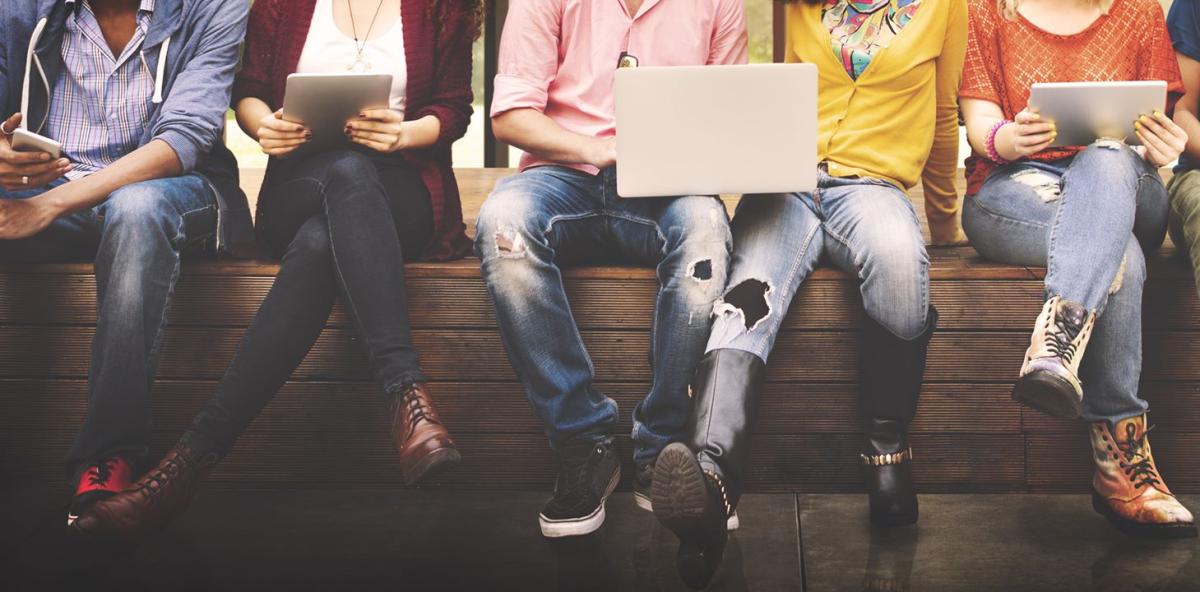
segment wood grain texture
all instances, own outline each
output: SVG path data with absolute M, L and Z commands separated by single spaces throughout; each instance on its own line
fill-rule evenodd
M 942 332 L 932 339 L 925 379 L 930 382 L 1010 382 L 1016 378 L 1029 337 L 1021 332 Z M 0 377 L 25 377 L 82 378 L 86 376 L 93 328 L 87 327 L 0 327 Z M 436 381 L 510 381 L 515 379 L 496 330 L 416 330 L 413 335 L 427 374 Z M 781 332 L 768 365 L 768 382 L 847 382 L 859 379 L 856 332 L 819 332 Z M 241 329 L 177 327 L 167 329 L 162 342 L 158 377 L 169 379 L 219 378 L 234 354 L 242 333 Z M 595 364 L 598 381 L 649 382 L 649 335 L 645 331 L 583 330 L 583 340 Z M 370 380 L 363 354 L 353 332 L 341 329 L 326 329 L 293 377 L 302 380 Z M 1144 379 L 1156 381 L 1200 381 L 1200 341 L 1191 332 L 1150 332 L 1147 339 Z
M 363 431 L 386 435 L 389 429 L 382 390 L 370 382 L 288 382 L 250 428 L 255 433 Z M 762 396 L 756 433 L 782 435 L 801 433 L 856 433 L 859 427 L 856 384 L 778 383 L 767 385 Z M 1021 409 L 1010 400 L 1008 385 L 939 384 L 925 386 L 913 432 L 944 433 L 1021 433 Z M 527 401 L 523 388 L 517 383 L 485 383 L 435 382 L 430 387 L 446 425 L 456 432 L 476 432 L 541 434 L 543 429 Z M 79 379 L 0 379 L 0 431 L 29 429 L 38 425 L 40 430 L 74 433 L 82 423 L 86 405 L 86 381 Z M 159 380 L 154 386 L 152 400 L 156 429 L 179 435 L 216 389 L 216 380 Z M 632 408 L 648 393 L 648 383 L 598 383 L 596 388 L 616 401 L 621 411 L 616 433 L 630 433 Z
M 915 472 L 921 491 L 1087 491 L 1092 467 L 1081 423 L 1053 420 L 1013 404 L 1009 394 L 1042 299 L 1044 270 L 986 262 L 969 248 L 931 248 L 932 300 L 941 312 L 940 332 L 933 341 L 918 418 L 914 424 Z M 465 464 L 430 487 L 465 489 L 550 489 L 554 464 L 540 425 L 506 359 L 476 259 L 406 265 L 414 333 L 441 412 L 463 449 Z M 864 318 L 856 280 L 844 271 L 822 268 L 800 289 L 773 352 L 753 445 L 749 491 L 859 492 L 857 392 L 857 329 Z M 81 423 L 86 406 L 86 375 L 95 315 L 95 286 L 90 263 L 39 265 L 0 264 L 0 486 L 63 483 L 61 460 Z M 310 355 L 213 476 L 216 481 L 249 483 L 338 484 L 395 489 L 402 486 L 388 438 L 381 391 L 370 381 L 363 355 L 340 304 Z M 279 269 L 276 261 L 186 261 L 172 307 L 153 397 L 153 449 L 159 455 L 173 444 L 209 396 Z M 1145 301 L 1146 345 L 1142 395 L 1151 403 L 1154 449 L 1169 483 L 1178 492 L 1200 492 L 1200 434 L 1200 310 L 1189 268 L 1169 248 L 1150 257 Z M 616 431 L 623 458 L 629 454 L 630 412 L 649 388 L 648 333 L 657 283 L 652 269 L 633 267 L 584 267 L 565 270 L 566 288 L 597 372 L 597 388 L 614 398 L 622 411 Z M 459 170 L 469 228 L 494 181 L 512 171 Z M 252 195 L 261 177 L 251 170 L 244 178 Z
M 1043 289 L 1040 281 L 933 281 L 931 299 L 940 312 L 940 330 L 1027 330 L 1040 311 Z M 89 325 L 95 323 L 95 281 L 90 274 L 0 274 L 0 325 Z M 176 326 L 248 327 L 274 280 L 269 276 L 228 276 L 194 275 L 181 278 L 170 310 L 169 323 Z M 654 279 L 606 279 L 581 277 L 567 279 L 566 286 L 572 309 L 581 328 L 650 329 L 657 286 Z M 492 304 L 481 280 L 417 276 L 408 280 L 410 317 L 416 328 L 495 328 Z M 782 330 L 845 330 L 858 328 L 863 318 L 858 286 L 849 281 L 809 281 L 796 295 Z M 1200 306 L 1190 281 L 1163 280 L 1151 282 L 1146 289 L 1146 321 L 1148 329 L 1200 330 Z M 329 321 L 331 327 L 350 327 L 350 323 L 339 303 Z

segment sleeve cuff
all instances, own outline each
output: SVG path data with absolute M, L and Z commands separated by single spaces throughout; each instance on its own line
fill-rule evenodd
M 174 150 L 181 164 L 182 169 L 184 173 L 191 172 L 195 167 L 199 157 L 199 150 L 195 143 L 185 135 L 177 131 L 167 130 L 158 134 L 154 139 L 163 141 Z
M 1172 42 L 1174 50 L 1194 60 L 1200 61 L 1200 46 L 1188 40 L 1178 39 Z
M 525 79 L 509 75 L 497 75 L 495 80 L 493 101 L 490 116 L 495 117 L 508 111 L 523 108 L 532 108 L 540 111 L 544 111 L 548 98 L 548 91 L 545 85 L 534 83 Z
M 417 111 L 414 115 L 414 119 L 419 119 L 426 116 L 432 116 L 438 119 L 440 123 L 439 135 L 437 141 L 438 146 L 450 144 L 462 137 L 466 130 L 466 125 L 454 110 L 439 106 L 427 106 Z

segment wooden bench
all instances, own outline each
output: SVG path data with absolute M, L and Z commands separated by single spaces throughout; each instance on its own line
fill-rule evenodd
M 1086 491 L 1091 473 L 1088 446 L 1080 423 L 1051 420 L 1014 404 L 1008 397 L 1041 302 L 1043 270 L 985 263 L 970 248 L 932 249 L 933 300 L 942 314 L 941 329 L 932 343 L 925 388 L 913 436 L 919 485 L 926 492 L 1025 491 Z M 440 408 L 463 450 L 464 463 L 431 487 L 545 489 L 553 482 L 553 462 L 540 427 L 506 359 L 475 259 L 458 262 L 407 266 L 414 332 Z M 837 270 L 820 269 L 798 294 L 774 352 L 757 430 L 749 488 L 754 491 L 840 492 L 857 490 L 856 329 L 863 317 L 855 279 Z M 0 265 L 0 487 L 62 483 L 61 459 L 83 419 L 90 340 L 94 331 L 94 281 L 87 263 L 36 266 Z M 319 342 L 282 392 L 255 423 L 213 477 L 216 481 L 401 487 L 379 389 L 369 381 L 364 358 L 340 305 Z M 273 262 L 194 261 L 185 264 L 166 331 L 154 400 L 156 454 L 170 447 L 212 391 L 278 269 Z M 1151 403 L 1155 451 L 1170 485 L 1180 492 L 1200 492 L 1200 363 L 1200 310 L 1187 266 L 1171 257 L 1169 248 L 1151 258 L 1146 298 L 1146 342 L 1143 394 Z M 649 268 L 576 268 L 565 273 L 573 308 L 597 369 L 599 386 L 621 405 L 620 446 L 628 452 L 629 413 L 648 387 L 648 332 L 657 282 Z M 459 170 L 470 220 L 496 179 L 510 171 Z M 262 174 L 251 171 L 243 179 L 249 193 L 255 194 Z M 207 303 L 228 302 L 220 311 Z

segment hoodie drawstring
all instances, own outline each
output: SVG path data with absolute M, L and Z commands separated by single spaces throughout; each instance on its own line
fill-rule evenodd
M 36 65 L 48 96 L 50 91 L 48 80 L 39 58 L 35 50 L 49 19 L 44 17 L 38 22 L 33 31 L 27 54 L 25 73 L 22 86 L 21 108 L 22 120 L 20 126 L 23 129 L 29 130 L 29 112 L 30 86 L 32 75 L 32 68 Z M 39 133 L 48 119 L 48 110 L 42 121 L 34 132 Z

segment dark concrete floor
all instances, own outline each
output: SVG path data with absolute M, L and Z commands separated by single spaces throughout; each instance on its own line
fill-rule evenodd
M 451 590 L 684 591 L 674 571 L 675 539 L 647 513 L 637 510 L 628 494 L 619 494 L 609 503 L 607 524 L 596 536 L 554 542 L 540 537 L 535 517 L 546 493 L 501 494 L 368 490 L 343 491 L 260 489 L 209 489 L 199 496 L 190 511 L 167 531 L 136 548 L 95 553 L 74 546 L 62 537 L 63 503 L 57 496 L 35 491 L 0 491 L 0 575 L 0 590 L 112 589 L 133 590 Z M 1200 591 L 1200 546 L 1195 539 L 1164 544 L 1132 542 L 1111 530 L 1082 497 L 1017 495 L 923 495 L 920 526 L 883 532 L 865 525 L 865 497 L 849 495 L 753 495 L 745 497 L 739 511 L 743 527 L 732 540 L 713 590 L 794 591 L 886 590 L 943 591 Z

